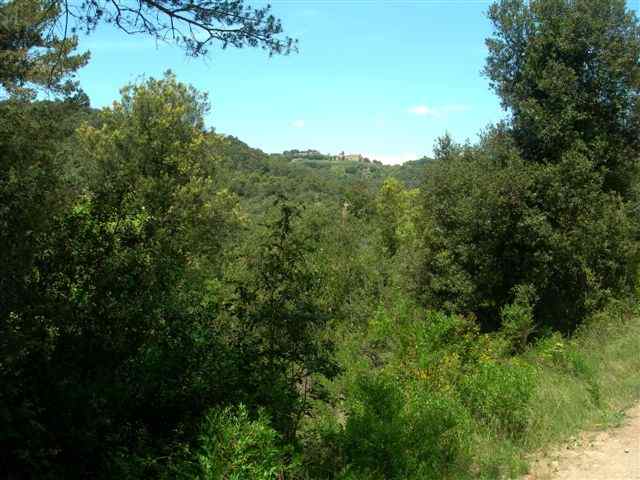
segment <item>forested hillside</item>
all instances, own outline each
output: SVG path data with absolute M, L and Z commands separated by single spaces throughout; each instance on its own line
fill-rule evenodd
M 623 0 L 497 0 L 487 11 L 493 26 L 485 72 L 508 115 L 484 131 L 476 143 L 459 144 L 446 134 L 435 143 L 432 156 L 396 166 L 297 151 L 269 155 L 205 124 L 208 96 L 170 73 L 123 86 L 118 101 L 96 110 L 75 79 L 75 72 L 89 61 L 71 28 L 62 37 L 53 26 L 70 22 L 89 34 L 104 21 L 126 32 L 135 26 L 155 38 L 174 38 L 187 54 L 198 56 L 215 47 L 259 47 L 274 55 L 288 53 L 297 47 L 269 11 L 223 0 L 87 2 L 70 13 L 67 2 L 0 1 L 0 330 L 0 477 L 10 479 L 414 479 L 515 478 L 527 471 L 528 454 L 589 425 L 616 421 L 621 410 L 640 397 L 639 244 L 640 76 L 640 22 Z
M 213 151 L 223 166 L 225 178 L 224 182 L 241 200 L 246 207 L 256 212 L 264 211 L 265 203 L 272 202 L 279 194 L 286 194 L 287 198 L 298 203 L 305 203 L 323 202 L 342 207 L 345 202 L 370 203 L 378 190 L 385 180 L 391 178 L 399 179 L 406 188 L 416 187 L 422 180 L 423 172 L 422 166 L 428 159 L 392 166 L 370 161 L 353 161 L 337 159 L 333 156 L 318 153 L 315 157 L 300 157 L 294 154 L 268 154 L 250 147 L 235 137 L 209 133 L 214 140 Z

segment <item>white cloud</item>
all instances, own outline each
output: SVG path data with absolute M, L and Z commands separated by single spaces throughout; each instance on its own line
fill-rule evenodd
M 437 111 L 425 105 L 419 105 L 415 106 L 408 109 L 408 112 L 419 116 L 429 116 L 431 117 L 438 116 Z
M 301 119 L 297 119 L 291 123 L 291 127 L 295 128 L 300 129 L 305 127 L 305 121 Z
M 423 116 L 433 118 L 440 118 L 451 113 L 458 113 L 470 110 L 470 106 L 461 104 L 450 104 L 446 105 L 430 107 L 426 105 L 417 105 L 409 108 L 407 112 L 419 116 Z

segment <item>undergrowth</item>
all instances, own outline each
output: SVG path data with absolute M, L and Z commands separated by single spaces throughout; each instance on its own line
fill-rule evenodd
M 530 310 L 520 305 L 504 311 L 510 316 L 509 329 L 489 334 L 480 332 L 474 319 L 434 312 L 424 312 L 410 303 L 401 301 L 388 306 L 381 306 L 366 327 L 351 326 L 339 333 L 341 364 L 349 366 L 339 378 L 328 385 L 336 401 L 331 405 L 318 405 L 316 415 L 305 424 L 302 437 L 306 478 L 374 479 L 517 478 L 526 472 L 531 454 L 563 440 L 582 429 L 605 427 L 620 420 L 622 411 L 640 397 L 640 321 L 637 310 L 631 303 L 617 302 L 591 318 L 570 339 L 560 335 L 538 333 L 538 338 L 526 346 L 516 327 L 523 324 L 527 336 L 531 333 Z

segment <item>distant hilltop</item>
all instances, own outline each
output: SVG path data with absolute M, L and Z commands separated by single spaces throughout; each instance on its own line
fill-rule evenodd
M 342 152 L 336 156 L 336 160 L 353 161 L 364 161 L 369 162 L 370 160 L 362 155 L 360 154 L 346 154 Z
M 318 151 L 313 149 L 303 150 L 291 149 L 293 150 L 287 150 L 282 153 L 283 156 L 288 157 L 324 157 L 325 155 Z
M 336 161 L 357 162 L 381 164 L 382 163 L 374 159 L 373 161 L 363 155 L 358 153 L 352 154 L 347 154 L 343 151 L 335 155 L 328 155 L 312 149 L 304 150 L 293 149 L 291 150 L 287 150 L 282 153 L 283 156 L 293 160 L 297 159 L 314 160 L 327 160 Z

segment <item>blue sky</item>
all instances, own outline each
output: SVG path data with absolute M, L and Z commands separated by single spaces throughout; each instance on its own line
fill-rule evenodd
M 189 59 L 177 48 L 142 37 L 131 37 L 107 26 L 81 41 L 81 47 L 92 51 L 92 60 L 80 73 L 81 84 L 96 107 L 108 105 L 119 97 L 118 88 L 143 76 L 157 76 L 170 67 L 181 80 L 209 93 L 212 109 L 206 123 L 219 132 L 236 136 L 253 146 L 271 153 L 293 148 L 312 148 L 328 153 L 340 152 L 362 153 L 387 163 L 396 163 L 430 154 L 435 137 L 449 131 L 457 140 L 474 139 L 481 128 L 505 116 L 481 72 L 486 54 L 484 39 L 492 30 L 485 13 L 490 4 L 488 0 L 272 0 L 273 13 L 282 19 L 286 33 L 299 39 L 299 54 L 269 58 L 265 52 L 249 49 L 224 51 L 213 48 L 208 59 Z

